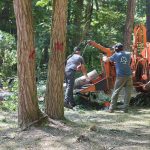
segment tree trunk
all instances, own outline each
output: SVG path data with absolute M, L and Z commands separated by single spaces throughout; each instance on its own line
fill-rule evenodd
M 133 30 L 134 17 L 136 4 L 136 0 L 128 0 L 127 12 L 126 23 L 125 27 L 124 40 L 124 49 L 128 50 L 129 52 L 131 48 L 131 46 L 130 48 L 131 42 L 131 38 Z
M 66 38 L 66 33 L 67 13 L 67 0 L 55 0 L 53 6 L 53 12 L 52 31 L 51 40 L 50 44 L 50 48 L 51 52 L 48 67 L 48 75 L 45 100 L 46 107 L 45 111 L 48 116 L 54 119 L 60 119 L 64 117 L 64 92 L 63 88 L 64 74 L 64 65 L 63 63 L 65 59 Z
M 74 36 L 73 45 L 76 46 L 78 45 L 81 39 L 81 35 L 82 31 L 81 26 L 81 22 L 83 18 L 82 12 L 83 10 L 83 0 L 76 0 L 74 10 L 75 17 L 74 15 L 74 21 L 73 22 L 75 31 L 74 32 Z
M 95 0 L 96 10 L 99 11 L 99 5 L 98 0 Z
M 37 94 L 36 84 L 35 69 L 35 54 L 34 41 L 32 15 L 31 0 L 14 0 L 14 9 L 16 18 L 17 30 L 17 47 L 18 67 L 19 89 L 19 100 L 18 119 L 19 127 L 24 128 L 28 127 L 31 123 L 39 119 L 40 113 L 38 105 Z
M 91 20 L 92 20 L 93 6 L 93 0 L 89 0 L 86 6 L 85 15 L 85 24 L 83 33 L 82 38 L 83 40 L 84 38 L 90 36 L 88 35 L 90 28 Z
M 146 21 L 147 35 L 147 41 L 150 42 L 150 0 L 146 0 Z

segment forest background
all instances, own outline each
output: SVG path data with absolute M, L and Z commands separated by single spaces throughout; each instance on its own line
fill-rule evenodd
M 112 47 L 115 43 L 119 42 L 123 43 L 126 48 L 131 51 L 133 27 L 137 24 L 144 24 L 147 28 L 147 38 L 150 42 L 150 0 L 144 0 L 76 0 L 72 1 L 62 0 L 32 0 L 32 2 L 29 0 L 2 0 L 0 3 L 0 90 L 8 92 L 9 97 L 4 98 L 0 96 L 0 107 L 1 113 L 0 117 L 1 143 L 2 147 L 13 149 L 22 147 L 42 149 L 44 144 L 54 147 L 62 149 L 62 145 L 66 150 L 68 146 L 72 149 L 76 148 L 79 149 L 93 149 L 99 149 L 99 145 L 106 149 L 112 149 L 117 146 L 127 146 L 127 149 L 131 149 L 132 144 L 137 148 L 141 146 L 137 143 L 144 142 L 141 145 L 148 149 L 149 145 L 148 136 L 149 120 L 149 109 L 133 110 L 128 114 L 121 114 L 117 112 L 112 116 L 107 114 L 103 111 L 84 111 L 81 109 L 73 111 L 64 110 L 63 103 L 63 90 L 62 86 L 63 80 L 63 66 L 59 75 L 55 77 L 57 66 L 63 63 L 65 52 L 65 58 L 72 53 L 74 47 L 80 44 L 88 71 L 89 72 L 95 69 L 99 72 L 101 71 L 100 62 L 99 63 L 100 54 L 99 50 L 88 46 L 84 52 L 86 40 L 92 40 L 106 47 Z M 17 120 L 18 118 L 18 124 L 24 131 L 44 118 L 48 116 L 49 124 L 45 124 L 40 128 L 33 128 L 26 132 L 22 132 L 18 131 Z M 60 50 L 65 47 L 64 53 L 54 53 L 52 41 L 57 43 L 57 39 L 65 43 L 63 48 L 58 44 L 56 48 Z M 60 123 L 52 119 L 63 119 Z M 82 141 L 86 144 L 76 144 Z M 81 134 L 86 131 L 87 136 Z M 65 113 L 66 120 L 63 118 Z M 67 15 L 63 12 L 67 11 Z M 36 60 L 34 67 L 34 59 Z M 47 81 L 47 89 L 45 87 Z M 47 91 L 45 96 L 45 88 Z M 46 105 L 42 104 L 46 101 Z M 74 145 L 74 141 L 78 142 Z M 124 126 L 127 127 L 125 131 Z M 64 34 L 67 29 L 66 35 Z M 35 59 L 33 56 L 36 54 Z M 36 92 L 36 86 L 38 87 Z M 44 102 L 44 96 L 46 97 Z M 95 130 L 95 133 L 91 132 Z M 55 81 L 54 83 L 51 79 Z M 12 143 L 14 144 L 12 148 Z M 36 73 L 34 74 L 35 69 Z
M 62 1 L 56 0 L 52 1 L 46 0 L 34 1 L 26 1 L 25 3 L 22 1 L 15 0 L 13 1 L 0 1 L 1 11 L 0 16 L 1 22 L 0 27 L 1 31 L 0 40 L 0 64 L 1 62 L 0 71 L 0 81 L 1 87 L 4 86 L 16 91 L 15 93 L 18 93 L 18 99 L 17 94 L 12 98 L 17 101 L 19 101 L 18 121 L 23 124 L 19 126 L 28 126 L 29 123 L 39 119 L 40 115 L 40 111 L 38 105 L 38 100 L 40 96 L 45 97 L 45 113 L 50 117 L 57 119 L 63 118 L 64 114 L 63 103 L 63 97 L 64 61 L 67 56 L 72 53 L 74 47 L 79 45 L 83 48 L 82 54 L 85 60 L 88 72 L 95 69 L 99 72 L 101 71 L 101 67 L 99 63 L 100 53 L 99 51 L 93 48 L 89 47 L 84 48 L 85 44 L 88 40 L 93 40 L 106 47 L 112 47 L 115 43 L 120 42 L 124 44 L 124 48 L 131 52 L 132 44 L 132 31 L 135 24 L 144 24 L 147 26 L 148 40 L 149 38 L 149 1 L 134 0 L 130 1 L 117 1 L 115 0 L 111 1 L 101 0 L 103 1 L 92 0 L 88 1 L 84 0 L 68 1 L 66 0 Z M 41 87 L 42 85 L 46 86 L 46 93 L 40 93 L 37 97 L 37 86 Z
M 127 1 L 117 0 L 106 1 L 106 0 L 99 1 L 95 0 L 77 0 L 73 1 L 68 1 L 68 7 L 67 30 L 67 36 L 66 57 L 72 53 L 74 47 L 78 45 L 81 41 L 86 40 L 93 40 L 102 45 L 106 47 L 110 47 L 118 42 L 124 42 L 124 34 L 126 21 L 127 9 Z M 5 81 L 15 76 L 17 71 L 16 58 L 16 53 L 17 33 L 16 24 L 13 7 L 13 2 L 10 0 L 4 0 L 0 2 L 0 71 L 0 78 Z M 49 56 L 49 52 L 51 35 L 50 31 L 52 20 L 52 2 L 48 0 L 33 0 L 32 2 L 34 22 L 34 27 L 36 47 L 36 72 L 37 80 L 40 81 L 43 79 L 46 79 L 47 73 L 47 67 Z M 84 54 L 84 58 L 89 71 L 96 69 L 100 72 L 99 61 L 98 57 L 99 55 L 99 51 L 88 47 Z M 138 0 L 137 2 L 136 11 L 134 19 L 134 24 L 146 24 L 146 0 Z

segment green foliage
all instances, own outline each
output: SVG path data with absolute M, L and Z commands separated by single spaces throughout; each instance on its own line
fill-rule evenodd
M 4 86 L 6 89 L 6 85 L 9 89 L 9 91 L 12 91 L 8 93 L 10 94 L 6 96 L 4 96 L 4 101 L 3 99 L 1 106 L 0 104 L 0 109 L 6 111 L 16 111 L 18 107 L 18 80 L 15 78 L 13 82 L 14 83 L 12 83 L 9 85 L 5 84 L 7 83 L 5 82 Z
M 145 17 L 146 13 L 145 15 L 146 7 L 146 0 L 142 1 L 144 0 L 137 0 L 136 14 L 137 17 L 138 15 L 139 19 L 143 19 L 141 18 Z
M 101 71 L 101 67 L 100 58 L 102 57 L 101 54 L 98 49 L 91 47 L 87 47 L 85 51 L 83 56 L 85 61 L 86 67 L 88 71 L 89 72 L 95 69 L 96 69 L 96 71 L 100 73 Z
M 144 0 L 137 0 L 136 11 L 135 18 L 134 19 L 134 23 L 137 24 L 145 24 L 146 22 L 146 0 L 142 1 Z
M 18 87 L 18 80 L 15 76 L 14 79 L 12 82 L 13 83 L 8 84 L 9 91 L 14 92 L 12 93 L 17 93 Z
M 137 15 L 135 15 L 135 19 L 134 24 L 145 24 L 146 20 L 146 16 L 142 17 L 140 17 Z
M 18 103 L 18 97 L 17 93 L 11 93 L 11 95 L 9 96 L 5 96 L 3 101 L 2 102 L 1 106 L 0 104 L 0 109 L 6 111 L 17 111 Z
M 124 1 L 120 0 L 116 0 L 98 1 L 98 9 L 96 9 L 95 1 L 93 4 L 93 8 L 91 12 L 88 10 L 87 12 L 87 5 L 92 5 L 92 2 L 85 0 L 82 7 L 77 7 L 81 2 L 77 3 L 77 1 L 68 1 L 68 10 L 67 33 L 67 37 L 66 58 L 72 51 L 73 47 L 77 45 L 77 41 L 84 39 L 88 39 L 94 40 L 99 43 L 106 47 L 109 47 L 113 45 L 117 42 L 123 42 L 123 37 L 126 17 L 127 11 L 127 0 Z M 34 24 L 36 45 L 36 53 L 37 73 L 39 81 L 41 76 L 46 74 L 48 58 L 49 56 L 49 52 L 46 57 L 45 52 L 49 50 L 50 44 L 51 33 L 52 13 L 52 1 L 48 0 L 32 0 Z M 5 40 L 0 40 L 0 76 L 11 76 L 16 70 L 16 43 L 14 37 L 1 31 L 0 34 L 5 34 Z M 9 0 L 5 1 L 0 1 L 0 16 L 1 20 L 0 29 L 12 33 L 16 33 L 15 19 L 13 9 L 13 5 L 12 1 Z M 85 61 L 87 65 L 88 70 L 90 71 L 96 68 L 99 72 L 101 67 L 100 65 L 99 60 L 100 55 L 99 50 L 93 49 L 92 47 L 88 47 L 84 55 Z M 140 23 L 145 23 L 145 5 L 146 7 L 145 1 L 141 0 L 137 0 L 137 3 L 135 19 L 135 24 Z M 90 21 L 90 26 L 85 36 L 84 33 L 87 21 Z M 90 14 L 91 13 L 91 18 L 88 20 L 86 20 Z M 8 22 L 8 24 L 5 23 Z
M 47 64 L 49 56 L 48 55 L 49 55 L 48 50 L 50 46 L 49 47 L 50 39 L 50 33 L 49 28 L 50 30 L 50 25 L 47 25 L 49 24 L 42 22 L 44 23 L 39 24 L 36 28 L 37 29 L 36 32 L 37 30 L 36 35 L 37 35 L 36 44 L 36 58 L 37 70 L 38 80 L 40 80 L 40 76 L 44 77 L 42 76 L 44 75 L 43 72 L 47 68 Z M 45 51 L 47 51 L 47 56 L 45 58 Z
M 38 1 L 36 0 L 36 2 L 34 4 L 33 11 L 33 15 L 35 19 L 35 23 L 34 25 L 35 29 L 35 33 L 36 51 L 36 57 L 37 71 L 37 75 L 38 81 L 42 79 L 44 74 L 44 78 L 45 76 L 45 68 L 47 71 L 47 66 L 49 55 L 48 51 L 50 46 L 50 32 L 51 24 L 52 10 L 51 1 L 47 0 L 42 0 Z
M 13 1 L 11 0 L 1 0 L 0 3 L 0 30 L 7 32 L 11 34 L 17 34 L 16 31 L 16 23 L 14 14 L 13 5 Z
M 104 8 L 102 8 L 99 12 L 95 11 L 94 14 L 95 14 L 92 20 L 91 25 L 93 29 L 93 37 L 95 40 L 100 42 L 101 44 L 106 46 L 107 47 L 112 46 L 115 42 L 119 41 L 122 42 L 123 40 L 123 30 L 125 22 L 125 14 L 108 9 Z
M 1 66 L 0 64 L 1 76 L 5 77 L 4 76 L 8 77 L 6 76 L 12 76 L 14 71 L 17 71 L 12 67 L 15 67 L 16 63 L 16 45 L 15 38 L 10 34 L 0 31 L 0 62 Z
M 38 82 L 37 90 L 38 100 L 39 107 L 43 112 L 45 108 L 44 105 L 45 107 L 44 103 L 44 99 L 46 88 L 46 81 L 42 80 L 41 79 L 40 82 Z
M 5 97 L 5 102 L 4 100 L 0 106 L 0 110 L 1 109 L 5 111 L 16 111 L 18 106 L 18 101 L 17 103 L 18 97 L 15 95 L 11 95 L 13 96 L 10 96 L 6 98 Z
M 50 1 L 51 0 L 39 0 L 38 2 L 37 0 L 36 6 L 44 7 L 47 6 Z

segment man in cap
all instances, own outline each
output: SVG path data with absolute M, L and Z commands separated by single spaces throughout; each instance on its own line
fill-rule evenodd
M 64 106 L 68 108 L 72 108 L 71 109 L 75 106 L 75 102 L 73 96 L 73 90 L 74 86 L 75 76 L 76 71 L 82 71 L 83 75 L 85 76 L 88 81 L 90 79 L 88 78 L 86 68 L 84 64 L 84 60 L 82 56 L 81 55 L 81 49 L 79 47 L 75 47 L 74 50 L 74 52 L 72 56 L 68 58 L 66 64 L 65 69 L 66 85 L 66 90 L 65 95 Z
M 113 113 L 116 108 L 118 98 L 119 94 L 123 87 L 124 87 L 124 105 L 123 110 L 126 114 L 128 112 L 128 108 L 131 96 L 132 86 L 133 85 L 132 78 L 132 72 L 130 66 L 131 58 L 130 54 L 132 53 L 124 51 L 123 46 L 121 43 L 117 43 L 113 48 L 114 48 L 115 52 L 111 57 L 107 57 L 106 61 L 114 62 L 115 63 L 116 71 L 116 79 L 114 87 L 114 90 L 111 97 L 111 103 L 109 108 L 109 112 L 112 113 Z

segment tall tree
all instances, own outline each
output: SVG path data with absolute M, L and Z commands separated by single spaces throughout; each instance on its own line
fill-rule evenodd
M 16 19 L 17 29 L 17 47 L 18 67 L 19 88 L 19 102 L 18 117 L 18 121 L 19 125 L 22 129 L 27 127 L 34 122 L 39 119 L 40 115 L 39 106 L 38 108 L 37 91 L 36 87 L 35 66 L 35 50 L 34 43 L 33 26 L 32 15 L 31 0 L 14 0 L 13 2 Z
M 84 15 L 85 19 L 85 25 L 83 30 L 85 31 L 83 31 L 82 40 L 83 38 L 84 40 L 85 36 L 89 36 L 87 35 L 90 29 L 91 21 L 92 21 L 93 7 L 93 0 L 89 0 L 86 5 L 85 12 L 85 17 Z
M 150 42 L 150 0 L 146 0 L 146 21 L 147 35 L 147 41 Z
M 48 74 L 46 91 L 45 102 L 45 111 L 48 116 L 54 119 L 60 119 L 64 117 L 64 92 L 63 88 L 64 74 L 64 65 L 63 63 L 65 58 L 66 38 L 66 33 L 67 13 L 67 5 L 68 1 L 66 0 L 53 0 L 53 15 L 51 36 L 50 49 L 51 50 L 48 67 Z
M 83 17 L 83 13 L 82 15 L 83 9 L 83 0 L 77 0 L 75 1 L 74 12 L 74 21 L 73 19 L 74 28 L 75 32 L 74 30 L 74 40 L 73 44 L 74 46 L 79 44 L 81 37 L 82 30 L 81 29 L 81 24 Z
M 95 0 L 96 9 L 98 12 L 99 8 L 99 5 L 98 0 Z
M 133 29 L 134 17 L 136 5 L 136 0 L 128 0 L 127 10 L 127 14 L 125 27 L 124 40 L 124 48 L 128 50 L 130 50 L 131 40 L 132 33 Z

